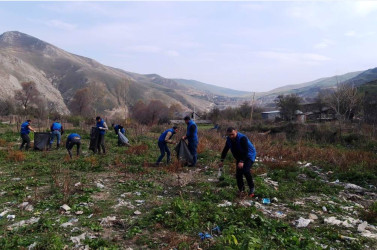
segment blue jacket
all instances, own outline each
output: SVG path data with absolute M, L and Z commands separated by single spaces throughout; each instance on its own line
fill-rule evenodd
M 61 131 L 62 127 L 62 125 L 58 122 L 54 122 L 51 127 L 51 130 L 54 131 L 56 130 Z
M 96 125 L 97 128 L 102 127 L 104 127 L 104 121 L 102 118 L 101 121 L 97 122 Z M 106 130 L 104 130 L 100 129 L 100 134 L 103 135 L 106 133 Z
M 171 129 L 168 129 L 161 134 L 158 141 L 158 142 L 162 143 L 160 142 L 166 143 L 165 140 L 166 136 L 168 133 L 169 132 L 173 133 L 172 134 L 169 138 L 169 141 L 175 133 L 175 130 L 173 128 L 169 128 Z
M 189 142 L 198 142 L 197 127 L 196 123 L 194 121 L 190 120 L 187 125 L 187 131 L 186 135 Z M 195 129 L 193 130 L 192 128 L 194 125 Z
M 238 160 L 242 160 L 236 158 L 240 158 L 236 156 L 239 156 L 247 154 L 247 158 L 253 161 L 254 163 L 256 156 L 256 150 L 254 146 L 247 137 L 243 134 L 239 132 L 237 132 L 236 143 L 234 148 L 230 138 L 227 138 L 226 145 L 229 149 L 230 148 L 232 153 L 234 157 Z M 245 152 L 245 148 L 244 150 L 241 146 L 240 140 L 241 142 L 241 138 L 245 138 L 247 139 L 247 143 L 248 149 L 247 147 L 247 152 Z
M 28 126 L 30 125 L 30 123 L 26 121 L 25 122 L 21 124 L 21 129 L 20 131 L 22 135 L 25 135 L 30 133 L 30 130 Z
M 74 139 L 81 139 L 80 135 L 75 133 L 72 133 L 68 136 L 67 141 L 72 141 Z
M 120 129 L 120 132 L 125 135 L 125 129 L 123 127 L 119 125 L 115 125 L 114 128 L 116 134 L 118 134 L 118 130 Z

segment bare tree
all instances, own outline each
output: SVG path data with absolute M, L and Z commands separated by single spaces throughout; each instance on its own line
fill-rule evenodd
M 327 104 L 334 110 L 337 119 L 341 122 L 343 122 L 347 120 L 351 120 L 356 113 L 360 103 L 361 103 L 361 98 L 357 91 L 357 88 L 353 85 L 345 83 L 338 83 L 336 90 L 329 94 L 326 100 Z
M 90 116 L 92 112 L 92 110 L 90 106 L 92 102 L 91 93 L 89 89 L 90 88 L 84 88 L 77 90 L 72 100 L 69 105 L 69 106 L 71 110 L 74 114 L 86 117 Z
M 36 86 L 35 82 L 31 81 L 27 82 L 23 82 L 21 83 L 22 89 L 15 92 L 15 100 L 16 100 L 20 103 L 22 107 L 24 112 L 26 113 L 29 106 L 37 103 L 40 93 L 36 87 Z

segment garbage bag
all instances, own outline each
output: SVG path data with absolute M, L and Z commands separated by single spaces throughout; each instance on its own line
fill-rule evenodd
M 98 128 L 96 127 L 92 127 L 91 130 L 90 136 L 90 140 L 89 149 L 93 151 L 95 153 L 96 153 L 99 137 L 99 132 L 100 132 Z
M 178 160 L 186 164 L 191 165 L 193 164 L 193 157 L 188 148 L 186 141 L 181 139 L 177 146 L 176 145 L 175 149 L 174 149 L 177 155 Z
M 34 149 L 37 150 L 46 150 L 49 144 L 50 139 L 51 137 L 51 133 L 47 132 L 38 132 L 34 133 Z
M 124 145 L 129 145 L 129 141 L 127 137 L 119 131 L 118 132 L 118 138 L 120 142 Z

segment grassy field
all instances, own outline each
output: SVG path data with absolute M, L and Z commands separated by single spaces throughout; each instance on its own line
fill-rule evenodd
M 200 137 L 198 168 L 183 167 L 174 159 L 173 164 L 153 167 L 158 155 L 157 138 L 166 127 L 158 126 L 150 128 L 137 126 L 127 131 L 132 147 L 116 147 L 117 139 L 112 130 L 106 135 L 107 155 L 93 155 L 89 149 L 89 131 L 77 131 L 83 138 L 82 156 L 70 160 L 65 149 L 42 152 L 38 151 L 21 152 L 17 150 L 20 143 L 19 134 L 11 132 L 11 128 L 6 125 L 0 126 L 0 225 L 0 249 L 26 249 L 30 247 L 37 249 L 83 249 L 87 246 L 92 249 L 146 249 L 150 248 L 207 249 L 350 249 L 377 249 L 377 231 L 377 155 L 369 148 L 352 148 L 338 145 L 318 144 L 308 141 L 289 141 L 283 137 L 248 133 L 258 152 L 258 159 L 253 168 L 253 175 L 256 187 L 256 199 L 238 198 L 234 175 L 235 165 L 230 153 L 226 160 L 223 178 L 219 181 L 217 167 L 221 151 L 225 141 L 223 134 L 208 130 L 209 126 L 199 126 Z M 212 238 L 201 239 L 198 233 L 208 233 Z M 262 204 L 262 198 L 271 198 L 271 204 Z M 64 139 L 71 131 L 65 131 Z

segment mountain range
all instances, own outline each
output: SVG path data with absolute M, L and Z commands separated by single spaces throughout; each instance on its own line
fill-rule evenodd
M 21 89 L 21 82 L 28 81 L 33 81 L 48 103 L 53 103 L 59 113 L 70 114 L 69 105 L 77 90 L 95 85 L 101 94 L 94 105 L 97 112 L 103 112 L 108 116 L 119 114 L 123 116 L 128 114 L 128 109 L 139 100 L 147 102 L 153 99 L 161 100 L 168 105 L 178 104 L 185 110 L 207 111 L 216 106 L 224 107 L 238 105 L 243 102 L 251 100 L 253 93 L 220 87 L 194 80 L 178 79 L 168 79 L 156 74 L 141 74 L 130 72 L 104 65 L 92 59 L 67 52 L 53 45 L 26 34 L 16 31 L 11 31 L 0 34 L 0 99 L 12 98 L 16 90 Z M 294 93 L 299 95 L 307 101 L 312 100 L 321 89 L 334 88 L 338 82 L 347 82 L 358 85 L 377 80 L 377 68 L 349 73 L 343 75 L 328 77 L 305 83 L 280 87 L 267 92 L 254 93 L 256 100 L 261 105 L 272 103 L 278 95 Z M 120 102 L 119 89 L 127 84 L 126 104 Z

